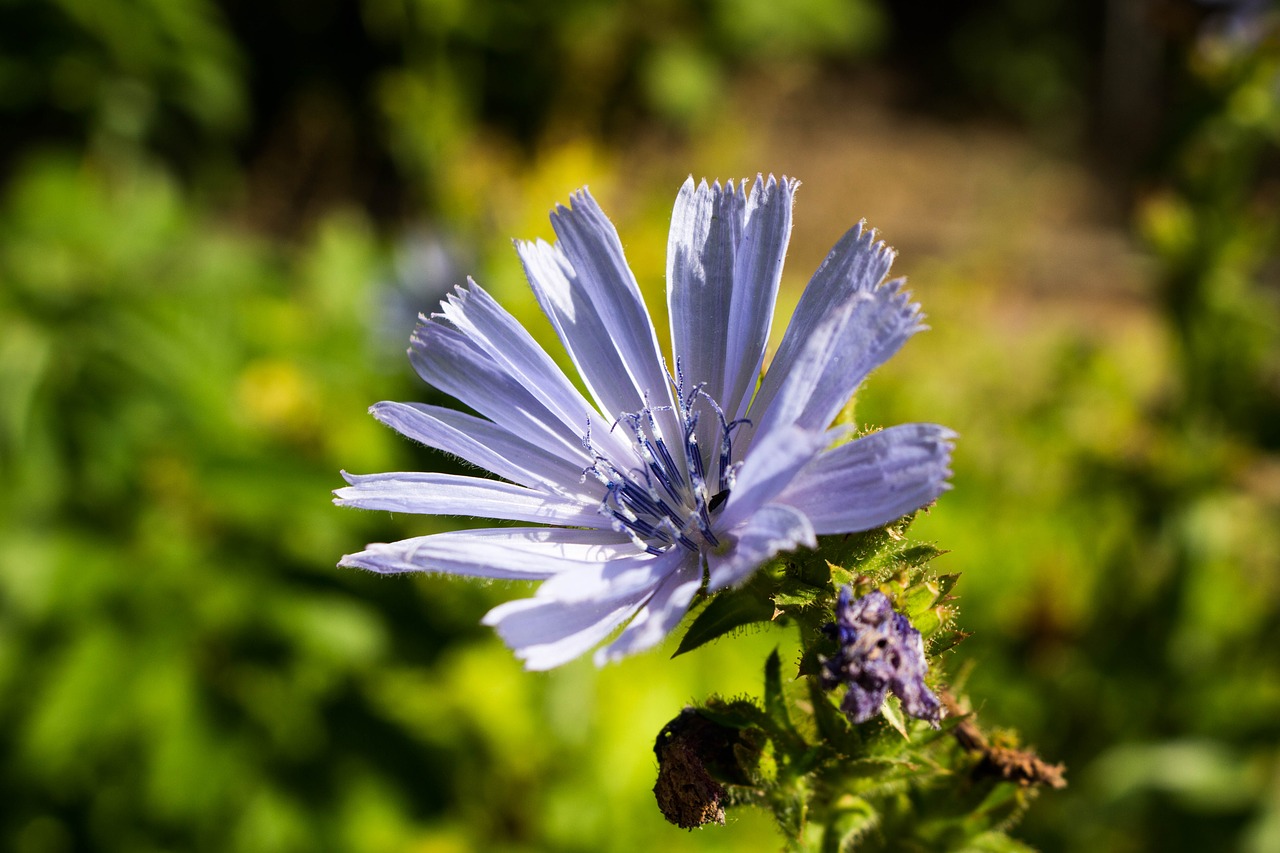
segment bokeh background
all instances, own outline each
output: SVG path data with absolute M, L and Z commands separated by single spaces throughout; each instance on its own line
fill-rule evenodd
M 558 0 L 3 0 L 0 4 L 0 815 L 0 849 L 15 851 L 769 851 L 781 846 L 765 814 L 731 813 L 729 826 L 686 833 L 666 825 L 652 802 L 654 735 L 688 700 L 758 690 L 763 657 L 788 635 L 757 631 L 669 661 L 670 647 L 600 671 L 583 661 L 549 674 L 526 674 L 478 618 L 522 588 L 429 577 L 386 579 L 333 567 L 342 553 L 459 523 L 332 508 L 339 472 L 451 467 L 376 424 L 365 411 L 377 399 L 438 400 L 415 379 L 403 354 L 415 315 L 471 273 L 549 342 L 509 240 L 551 236 L 546 211 L 586 183 L 613 217 L 659 317 L 669 207 L 685 175 L 727 178 L 782 172 L 801 178 L 782 317 L 831 243 L 863 216 L 894 246 L 934 326 L 870 380 L 858 403 L 865 424 L 936 420 L 960 431 L 953 490 L 914 529 L 949 551 L 938 568 L 959 573 L 964 642 L 948 661 L 990 727 L 1008 727 L 1069 770 L 1070 788 L 1042 796 L 1015 834 L 1045 851 L 1280 850 L 1280 48 L 1275 7 L 1264 0 L 987 0 L 947 5 L 896 0 Z

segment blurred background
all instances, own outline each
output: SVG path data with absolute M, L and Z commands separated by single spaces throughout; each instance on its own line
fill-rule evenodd
M 733 812 L 728 826 L 686 833 L 665 824 L 652 801 L 654 735 L 690 699 L 759 690 L 762 659 L 787 633 L 757 632 L 669 661 L 671 646 L 598 672 L 584 660 L 549 674 L 526 674 L 478 618 L 525 588 L 429 577 L 388 579 L 333 567 L 344 552 L 462 522 L 339 510 L 329 504 L 339 473 L 450 467 L 365 414 L 381 398 L 442 402 L 416 380 L 403 353 L 416 315 L 470 273 L 549 342 L 509 240 L 551 235 L 546 211 L 586 183 L 612 216 L 659 318 L 670 205 L 683 178 L 786 173 L 802 179 L 780 309 L 783 319 L 831 243 L 863 216 L 895 247 L 933 326 L 872 378 L 858 402 L 864 424 L 937 421 L 959 430 L 954 487 L 914 530 L 950 551 L 936 566 L 961 574 L 962 626 L 974 633 L 950 658 L 987 726 L 1015 728 L 1047 758 L 1067 763 L 1070 788 L 1042 796 L 1015 834 L 1045 851 L 1280 850 L 1280 46 L 1276 8 L 1265 0 L 984 0 L 952 5 L 893 0 L 559 0 L 1 0 L 0 5 L 0 664 L 0 849 L 16 851 L 771 851 L 781 845 L 765 814 Z

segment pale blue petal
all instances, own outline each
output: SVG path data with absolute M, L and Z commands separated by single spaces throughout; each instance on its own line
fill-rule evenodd
M 445 408 L 415 403 L 380 402 L 369 410 L 374 417 L 403 435 L 436 449 L 443 451 L 513 482 L 530 487 L 561 486 L 574 493 L 597 500 L 602 497 L 602 489 L 593 478 L 580 483 L 583 467 L 514 435 L 505 428 L 484 419 Z
M 816 325 L 783 376 L 771 381 L 768 389 L 762 387 L 750 411 L 756 425 L 754 433 L 746 436 L 751 444 L 761 441 L 772 431 L 791 424 L 812 430 L 824 430 L 844 406 L 865 377 L 897 351 L 911 335 L 922 328 L 918 308 L 901 289 L 899 279 L 869 291 L 857 290 L 832 308 L 828 316 Z M 766 382 L 777 373 L 776 365 L 771 365 Z
M 437 318 L 423 319 L 415 331 L 409 353 L 411 362 L 422 378 L 440 390 L 456 398 L 514 434 L 540 445 L 584 468 L 590 464 L 590 458 L 582 446 L 581 437 L 588 424 L 567 424 L 554 414 L 518 380 L 457 329 Z
M 551 223 L 559 239 L 559 247 L 577 275 L 577 286 L 593 306 L 595 315 L 613 341 L 624 365 L 633 378 L 635 388 L 641 393 L 635 403 L 647 399 L 655 405 L 671 403 L 668 376 L 661 356 L 655 331 L 638 286 L 626 261 L 620 239 L 614 227 L 587 190 L 583 189 L 571 196 L 571 207 L 557 206 L 551 217 Z M 638 407 L 633 404 L 628 408 L 614 408 L 612 412 L 635 411 Z
M 735 289 L 735 260 L 743 232 L 746 201 L 745 194 L 730 181 L 723 189 L 718 182 L 710 186 L 704 181 L 695 186 L 691 176 L 681 188 L 673 209 L 667 253 L 667 291 L 673 352 L 679 369 L 691 384 L 706 383 L 707 390 L 724 406 L 731 405 L 723 398 L 731 307 Z
M 643 593 L 630 600 L 601 602 L 567 603 L 542 598 L 520 599 L 502 604 L 487 613 L 482 623 L 492 627 L 530 670 L 544 670 L 553 668 L 576 658 L 588 651 L 634 614 L 649 593 Z
M 535 242 L 516 242 L 516 248 L 528 280 L 543 311 L 550 320 L 591 395 L 602 412 L 612 413 L 637 410 L 641 395 L 601 320 L 579 285 L 577 275 L 558 247 L 539 240 Z
M 573 210 L 558 206 L 551 218 L 561 242 L 553 247 L 541 240 L 529 243 L 517 242 L 516 247 L 533 290 L 601 411 L 613 417 L 641 410 L 649 400 L 653 405 L 671 405 L 670 385 L 658 350 L 656 335 L 634 279 L 627 267 L 615 229 L 585 191 L 575 194 Z
M 801 472 L 778 500 L 807 514 L 818 534 L 848 533 L 870 529 L 893 521 L 932 502 L 948 488 L 949 466 L 955 433 L 944 427 L 932 424 L 906 424 L 888 428 L 839 446 L 820 456 Z
M 648 649 L 662 642 L 679 623 L 687 611 L 702 582 L 701 560 L 690 556 L 676 571 L 668 575 L 659 588 L 614 641 L 596 652 L 594 662 L 599 666 Z
M 861 222 L 843 236 L 832 249 L 804 290 L 760 389 L 760 394 L 769 400 L 776 392 L 776 383 L 788 374 L 812 333 L 834 309 L 854 293 L 873 291 L 888 273 L 895 255 L 894 250 L 876 239 L 876 232 Z M 769 377 L 776 373 L 777 377 L 771 381 Z
M 469 288 L 456 288 L 442 304 L 440 314 L 451 323 L 525 388 L 576 435 L 582 436 L 588 423 L 609 423 L 612 419 L 606 420 L 579 392 L 550 357 L 517 321 L 474 281 L 469 281 Z M 620 441 L 602 435 L 597 443 L 613 454 L 624 449 Z
M 876 241 L 876 233 L 861 223 L 846 233 L 832 249 L 803 292 L 780 344 L 751 406 L 754 418 L 758 422 L 761 414 L 771 407 L 783 384 L 795 371 L 797 363 L 809 357 L 814 336 L 825 327 L 830 327 L 833 315 L 849 304 L 853 295 L 875 291 L 890 269 L 895 252 L 882 241 Z
M 698 563 L 698 555 L 675 546 L 657 556 L 640 552 L 633 544 L 630 554 L 621 555 L 604 563 L 584 567 L 579 571 L 562 574 L 538 587 L 537 596 L 568 602 L 578 602 L 631 596 L 644 591 L 652 592 L 664 579 L 675 572 L 685 563 Z
M 901 289 L 906 282 L 903 278 L 882 285 L 857 304 L 838 340 L 838 345 L 814 390 L 804 411 L 796 421 L 800 426 L 812 429 L 823 429 L 829 426 L 867 376 L 896 353 L 911 336 L 924 328 L 918 304 L 910 301 L 910 294 Z
M 795 476 L 832 442 L 832 437 L 825 433 L 804 430 L 796 427 L 781 427 L 759 441 L 743 463 L 732 489 L 730 497 L 715 525 L 716 530 L 733 528 L 744 521 L 786 489 Z
M 708 591 L 713 592 L 742 583 L 763 564 L 777 554 L 794 550 L 798 547 L 816 547 L 815 529 L 804 513 L 792 507 L 778 504 L 771 504 L 763 507 L 736 531 L 729 534 L 732 538 L 731 545 L 721 553 L 719 548 L 708 553 L 709 578 Z
M 634 552 L 634 544 L 612 531 L 538 527 L 534 528 L 498 528 L 452 531 L 393 542 L 371 544 L 363 551 L 343 557 L 340 566 L 365 569 L 384 574 L 419 571 L 489 578 L 535 580 L 549 578 L 561 572 L 573 573 Z
M 417 514 L 469 516 L 598 528 L 609 527 L 609 521 L 599 513 L 599 505 L 499 481 L 457 475 L 411 472 L 354 475 L 342 472 L 351 486 L 334 491 L 336 505 Z
M 823 320 L 811 330 L 802 350 L 791 363 L 786 375 L 780 377 L 776 366 L 772 364 L 749 410 L 750 425 L 739 438 L 737 443 L 742 452 L 766 441 L 771 433 L 794 426 L 808 404 L 827 367 L 827 361 L 837 349 L 840 335 L 853 313 L 859 297 L 855 295 L 835 307 Z
M 759 378 L 772 321 L 792 224 L 792 207 L 798 182 L 785 177 L 778 183 L 771 175 L 765 182 L 758 176 L 747 200 L 745 229 L 734 261 L 734 287 L 728 320 L 728 347 L 726 357 L 724 390 L 718 400 L 730 420 L 744 417 Z

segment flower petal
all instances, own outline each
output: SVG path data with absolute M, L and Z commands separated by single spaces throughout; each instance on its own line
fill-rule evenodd
M 718 182 L 710 187 L 704 180 L 695 187 L 691 176 L 681 188 L 673 209 L 667 255 L 667 288 L 672 346 L 678 370 L 694 384 L 703 383 L 722 405 L 728 405 L 724 395 L 730 313 L 735 289 L 735 262 L 744 227 L 746 200 L 743 191 L 730 182 L 723 189 Z
M 771 176 L 764 182 L 758 175 L 747 200 L 745 228 L 735 256 L 734 285 L 728 320 L 728 348 L 726 353 L 725 382 L 719 401 L 730 420 L 744 417 L 759 376 L 770 331 L 792 224 L 792 208 L 798 181 L 784 177 L 779 183 Z
M 707 556 L 710 578 L 707 591 L 713 592 L 742 582 L 776 554 L 793 550 L 799 546 L 816 547 L 815 532 L 807 517 L 793 507 L 771 503 L 758 511 L 733 535 L 736 541 L 724 553 L 710 552 Z
M 579 277 L 579 285 L 583 287 L 607 330 L 614 340 L 624 363 L 633 374 L 642 399 L 647 398 L 655 404 L 670 401 L 668 378 L 653 325 L 637 284 L 625 258 L 621 242 L 613 225 L 585 188 L 571 196 L 571 207 L 558 206 L 550 218 L 562 250 Z
M 588 424 L 568 425 L 554 414 L 520 381 L 512 376 L 487 353 L 460 331 L 438 318 L 423 318 L 415 331 L 409 353 L 412 364 L 423 379 L 440 390 L 458 399 L 512 433 L 554 450 L 555 454 L 586 467 L 591 462 L 580 440 Z
M 568 603 L 542 598 L 519 599 L 502 604 L 487 613 L 482 623 L 492 627 L 530 670 L 544 670 L 553 668 L 582 655 L 634 614 L 646 597 L 645 593 L 623 601 Z
M 932 424 L 905 424 L 884 429 L 835 448 L 819 456 L 799 474 L 778 500 L 807 514 L 818 534 L 845 533 L 866 530 L 888 523 L 933 501 L 948 488 L 949 464 L 955 433 L 944 427 Z
M 365 569 L 384 574 L 418 571 L 500 579 L 546 579 L 561 573 L 574 573 L 634 551 L 634 544 L 612 531 L 535 527 L 531 528 L 498 528 L 452 531 L 393 542 L 371 544 L 363 551 L 343 557 L 339 566 Z
M 441 314 L 526 389 L 576 435 L 582 435 L 588 423 L 606 421 L 572 384 L 559 367 L 519 323 L 476 283 L 469 280 L 469 288 L 457 287 L 441 305 Z M 621 450 L 621 443 L 602 437 L 601 442 L 615 453 Z
M 535 242 L 517 242 L 515 246 L 531 286 L 543 311 L 550 320 L 600 411 L 612 413 L 636 410 L 639 393 L 607 330 L 578 284 L 578 277 L 560 248 L 539 240 Z
M 751 406 L 758 422 L 761 413 L 768 410 L 799 362 L 804 361 L 812 349 L 814 337 L 831 324 L 834 315 L 850 303 L 850 296 L 873 293 L 887 274 L 895 256 L 894 250 L 876 239 L 876 232 L 860 222 L 837 242 L 805 288 L 781 342 Z
M 540 586 L 537 593 L 539 597 L 553 598 L 568 603 L 630 596 L 642 591 L 652 592 L 666 578 L 680 569 L 684 563 L 698 563 L 698 556 L 678 547 L 671 548 L 659 555 L 639 553 L 633 545 L 629 554 L 622 554 L 604 563 L 583 567 L 578 571 L 562 574 Z
M 877 241 L 874 229 L 865 229 L 865 222 L 860 222 L 837 242 L 803 291 L 781 343 L 771 363 L 769 372 L 780 371 L 779 379 L 786 376 L 812 333 L 833 310 L 855 292 L 872 292 L 887 275 L 896 253 L 882 241 Z M 762 395 L 773 385 L 767 377 L 761 388 Z
M 811 430 L 823 430 L 830 424 L 868 374 L 895 353 L 911 335 L 923 328 L 918 308 L 900 288 L 902 279 L 868 291 L 860 290 L 853 292 L 816 326 L 782 376 L 773 380 L 779 365 L 771 365 L 765 381 L 750 410 L 757 422 L 754 435 L 748 435 L 751 444 L 761 440 L 770 432 L 787 424 L 795 424 Z
M 617 638 L 607 646 L 597 650 L 593 660 L 598 667 L 626 656 L 649 649 L 663 641 L 680 622 L 701 585 L 702 579 L 700 560 L 690 559 L 684 561 L 678 570 L 668 575 L 662 584 Z
M 767 503 L 771 502 L 788 487 L 793 478 L 833 441 L 830 434 L 787 426 L 774 431 L 757 443 L 744 462 L 731 491 L 729 499 L 715 525 L 716 529 L 731 529 L 744 521 Z
M 513 482 L 530 487 L 560 485 L 586 498 L 600 499 L 600 490 L 594 480 L 587 480 L 576 490 L 572 488 L 581 478 L 582 466 L 526 441 L 493 422 L 464 413 L 427 404 L 403 403 L 383 401 L 369 409 L 374 417 L 403 435 L 430 447 L 443 451 Z
M 541 241 L 516 245 L 540 305 L 549 318 L 603 413 L 614 415 L 638 411 L 648 404 L 669 406 L 672 402 L 667 375 L 660 356 L 655 331 L 633 276 L 628 268 L 616 230 L 584 189 L 573 196 L 573 208 L 557 207 L 550 219 L 560 241 L 555 247 Z
M 607 529 L 610 522 L 598 512 L 598 505 L 494 480 L 447 474 L 410 472 L 355 475 L 342 472 L 351 486 L 336 490 L 334 503 L 340 506 L 420 514 L 470 516 Z

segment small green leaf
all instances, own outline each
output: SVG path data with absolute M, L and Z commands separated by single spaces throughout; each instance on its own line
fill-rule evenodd
M 932 545 L 926 544 L 919 544 L 910 546 L 896 551 L 893 555 L 900 565 L 912 567 L 922 566 L 946 552 Z
M 932 582 L 920 582 L 906 589 L 898 599 L 899 608 L 903 614 L 914 622 L 916 617 L 928 610 L 937 600 L 939 596 L 939 588 L 937 584 Z
M 930 647 L 929 652 L 931 656 L 936 656 L 952 649 L 969 636 L 969 633 L 956 629 L 942 631 L 930 638 Z
M 913 626 L 921 635 L 926 637 L 936 632 L 943 624 L 937 608 L 931 610 L 927 610 L 911 617 L 911 621 Z
M 830 590 L 822 590 L 803 587 L 797 587 L 785 592 L 779 592 L 773 596 L 773 602 L 779 608 L 802 609 L 813 605 L 821 600 L 830 596 Z
M 853 584 L 856 580 L 856 576 L 846 568 L 832 563 L 827 563 L 831 574 L 831 580 L 834 586 L 838 589 L 844 586 Z
M 763 598 L 749 586 L 741 589 L 725 591 L 717 594 L 699 614 L 684 635 L 673 657 L 682 655 L 748 624 L 771 621 L 774 614 L 774 607 L 767 599 Z
M 881 707 L 880 713 L 889 724 L 893 728 L 902 735 L 903 739 L 909 739 L 904 718 L 894 698 L 890 697 L 885 700 Z

